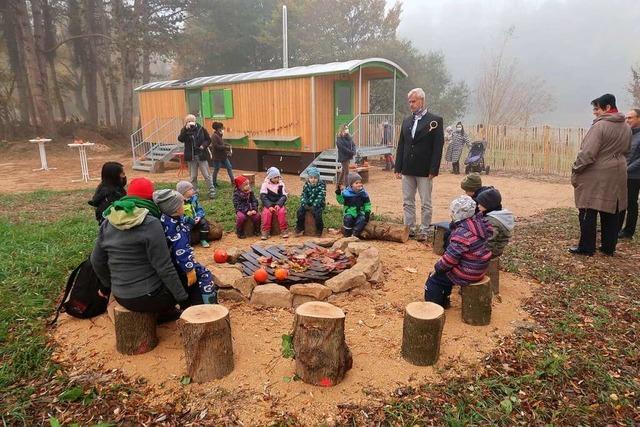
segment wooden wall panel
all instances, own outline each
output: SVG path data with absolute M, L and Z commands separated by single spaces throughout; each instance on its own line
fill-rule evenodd
M 186 107 L 185 94 L 184 90 L 178 89 L 170 90 L 148 91 L 138 93 L 139 106 L 142 127 L 151 122 L 155 118 L 159 118 L 158 122 L 161 124 L 167 119 L 175 117 L 183 118 L 186 114 Z M 155 125 L 150 125 L 144 128 L 145 137 L 149 135 L 156 130 Z

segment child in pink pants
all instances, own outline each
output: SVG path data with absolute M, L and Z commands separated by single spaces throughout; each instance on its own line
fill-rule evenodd
M 273 214 L 277 217 L 281 231 L 281 235 L 284 239 L 288 237 L 288 227 L 285 204 L 287 200 L 287 193 L 279 171 L 276 167 L 270 167 L 267 171 L 265 179 L 261 186 L 260 192 L 260 196 L 263 206 L 261 217 L 262 227 L 261 239 L 265 240 L 269 239 Z

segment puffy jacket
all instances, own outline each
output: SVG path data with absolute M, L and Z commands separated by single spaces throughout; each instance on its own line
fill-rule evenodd
M 258 207 L 258 202 L 252 190 L 247 193 L 237 188 L 233 192 L 233 202 L 234 208 L 236 212 L 241 212 L 246 214 L 249 211 L 253 210 L 257 211 Z
M 364 187 L 360 192 L 354 192 L 351 187 L 347 187 L 340 193 L 336 194 L 336 198 L 339 203 L 344 206 L 343 211 L 343 215 L 348 215 L 354 217 L 361 215 L 368 216 L 372 210 L 370 198 Z
M 303 189 L 300 202 L 302 206 L 324 207 L 326 203 L 325 201 L 326 197 L 326 184 L 322 181 L 318 181 L 317 185 L 312 185 L 308 182 L 305 183 Z
M 486 213 L 485 218 L 492 227 L 492 233 L 489 238 L 487 244 L 492 253 L 492 259 L 501 256 L 511 237 L 515 224 L 515 219 L 513 213 L 505 209 L 501 210 L 493 211 Z

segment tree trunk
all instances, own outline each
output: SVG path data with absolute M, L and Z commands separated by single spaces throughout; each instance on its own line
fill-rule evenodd
M 317 231 L 315 218 L 311 210 L 307 210 L 305 213 L 304 230 L 304 236 L 310 236 L 317 237 L 318 233 L 323 231 L 321 230 Z
M 109 74 L 110 88 L 111 103 L 113 107 L 114 117 L 115 124 L 117 128 L 122 129 L 122 116 L 120 107 L 120 103 L 118 93 L 118 83 L 113 67 L 110 67 Z
M 296 374 L 306 383 L 328 387 L 336 385 L 342 381 L 346 373 L 352 366 L 352 358 L 351 353 L 345 341 L 345 315 L 341 309 L 325 302 L 314 301 L 301 304 L 295 312 L 293 339 L 296 365 Z
M 372 240 L 376 240 L 391 241 L 403 243 L 409 240 L 409 227 L 405 225 L 378 221 L 372 221 L 374 220 L 368 222 L 363 231 L 362 236 L 363 239 Z
M 85 86 L 85 92 L 87 104 L 88 116 L 88 123 L 95 127 L 98 125 L 98 102 L 97 85 L 98 63 L 96 48 L 96 43 L 94 38 L 90 37 L 83 40 L 85 48 L 85 59 L 83 62 L 83 66 Z M 96 16 L 96 7 L 95 0 L 87 0 L 83 2 L 84 7 L 83 11 L 84 31 L 88 32 L 97 27 Z
M 491 319 L 492 304 L 492 294 L 489 276 L 485 276 L 481 281 L 461 287 L 462 299 L 462 316 L 463 322 L 472 325 L 481 326 L 489 324 Z
M 146 313 L 130 311 L 119 305 L 114 306 L 114 319 L 116 339 L 116 347 L 118 352 L 128 355 L 134 355 L 146 353 L 156 347 L 158 343 L 156 328 L 157 317 L 155 313 Z
M 20 55 L 22 49 L 18 44 L 17 36 L 16 32 L 17 30 L 14 17 L 10 16 L 9 8 L 2 8 L 1 10 L 3 32 L 8 54 L 10 68 L 13 75 L 16 76 L 16 84 L 18 95 L 18 110 L 20 114 L 20 121 L 24 123 L 35 124 L 35 115 L 33 112 L 33 104 L 28 89 L 28 83 L 24 71 L 23 60 Z
M 440 305 L 429 302 L 412 302 L 406 306 L 403 327 L 403 337 L 401 354 L 405 360 L 415 365 L 422 366 L 427 366 L 435 364 L 439 357 L 441 337 L 445 321 L 444 309 Z
M 106 79 L 103 71 L 101 69 L 98 74 L 101 85 L 102 94 L 104 102 L 105 124 L 108 128 L 112 126 L 111 116 L 110 93 L 109 84 Z
M 142 85 L 150 82 L 151 73 L 150 70 L 150 52 L 148 46 L 145 45 L 143 48 L 142 57 Z
M 432 250 L 433 253 L 439 255 L 443 255 L 445 251 L 444 246 L 445 248 L 445 235 L 450 229 L 435 224 L 434 228 L 434 232 Z
M 43 16 L 45 36 L 45 47 L 46 55 L 53 91 L 59 113 L 60 118 L 62 122 L 66 122 L 66 110 L 58 81 L 55 63 L 56 51 L 51 50 L 56 44 L 56 40 L 55 27 L 51 5 L 49 4 L 48 0 L 43 0 Z
M 76 78 L 74 82 L 73 92 L 75 108 L 82 116 L 85 120 L 89 120 L 89 115 L 84 98 L 84 92 L 86 68 L 86 47 L 84 38 L 76 38 L 71 41 L 73 62 L 74 68 L 72 71 Z M 80 3 L 76 0 L 67 0 L 68 18 L 68 31 L 70 36 L 81 36 L 83 32 L 82 25 L 82 17 Z
M 193 381 L 200 383 L 222 378 L 232 372 L 234 367 L 231 329 L 228 309 L 220 305 L 214 304 L 192 306 L 186 309 L 177 322 L 184 346 L 187 372 Z
M 489 263 L 488 272 L 487 270 L 487 275 L 490 279 L 491 286 L 492 292 L 495 296 L 499 294 L 500 282 L 500 277 L 499 279 L 500 274 L 499 269 L 500 263 L 499 258 L 493 258 Z
M 42 88 L 43 96 L 47 102 L 47 120 L 51 122 L 53 127 L 54 119 L 52 108 L 50 108 L 49 83 L 47 72 L 47 56 L 45 52 L 46 43 L 45 24 L 43 13 L 43 0 L 31 0 L 31 5 L 33 24 L 33 31 L 37 64 L 39 72 L 39 79 L 42 83 Z

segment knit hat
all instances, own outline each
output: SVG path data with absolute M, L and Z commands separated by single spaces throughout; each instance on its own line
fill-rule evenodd
M 188 191 L 194 188 L 191 182 L 182 180 L 184 181 L 179 181 L 176 186 L 176 191 L 183 195 Z
M 152 200 L 154 190 L 154 186 L 153 182 L 146 178 L 141 177 L 132 179 L 128 186 L 127 193 L 129 196 L 133 196 L 148 200 Z
M 477 205 L 481 205 L 489 211 L 497 210 L 501 210 L 501 196 L 500 192 L 496 189 L 489 189 L 482 191 L 476 198 Z
M 309 177 L 313 176 L 319 178 L 320 178 L 320 172 L 316 167 L 312 166 L 308 168 L 307 169 L 307 174 Z
M 269 180 L 274 179 L 272 178 L 280 177 L 281 175 L 279 169 L 275 167 L 269 167 L 266 174 L 266 179 Z
M 466 191 L 470 191 L 474 192 L 482 186 L 482 181 L 480 175 L 477 173 L 472 173 L 467 175 L 462 179 L 461 184 L 461 188 Z
M 171 215 L 175 214 L 178 210 L 184 203 L 184 199 L 182 195 L 178 192 L 174 190 L 168 189 L 156 190 L 158 191 L 153 192 L 153 200 L 159 207 L 161 212 L 167 215 Z
M 362 177 L 357 173 L 356 172 L 353 172 L 349 173 L 347 178 L 348 186 L 350 186 L 351 187 L 354 183 L 358 181 L 362 181 Z
M 236 187 L 236 188 L 241 189 L 244 185 L 245 183 L 249 181 L 248 178 L 242 175 L 238 175 L 234 180 L 234 183 Z
M 462 195 L 453 200 L 450 205 L 450 209 L 452 220 L 455 222 L 461 221 L 471 217 L 475 214 L 476 207 L 476 203 L 471 197 L 466 195 Z

